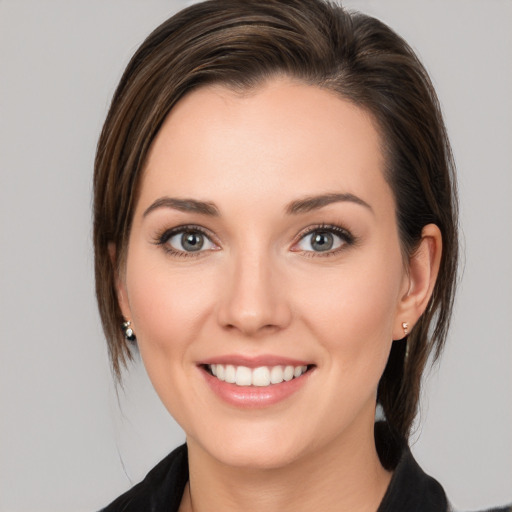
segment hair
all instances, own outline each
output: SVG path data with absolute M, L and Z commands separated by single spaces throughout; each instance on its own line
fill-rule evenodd
M 453 158 L 436 94 L 426 71 L 408 44 L 390 28 L 378 20 L 360 13 L 349 13 L 339 6 L 322 0 L 211 0 L 188 7 L 167 20 L 151 33 L 132 57 L 115 92 L 97 147 L 94 177 L 94 235 L 96 294 L 114 374 L 119 381 L 122 369 L 131 358 L 130 348 L 120 329 L 123 321 L 116 293 L 116 274 L 123 266 L 133 216 L 148 151 L 165 118 L 180 98 L 196 88 L 210 84 L 220 84 L 238 91 L 250 90 L 277 76 L 287 76 L 302 83 L 332 91 L 371 114 L 380 131 L 385 159 L 385 177 L 393 192 L 402 252 L 407 259 L 419 245 L 423 226 L 434 222 L 442 233 L 443 247 L 438 278 L 426 310 L 405 340 L 394 341 L 386 367 L 379 384 L 377 400 L 382 406 L 389 425 L 404 438 L 408 438 L 418 407 L 422 374 L 430 355 L 437 360 L 445 342 L 452 310 L 456 282 L 458 247 L 457 224 L 457 202 Z M 117 262 L 111 262 L 109 244 L 116 248 Z

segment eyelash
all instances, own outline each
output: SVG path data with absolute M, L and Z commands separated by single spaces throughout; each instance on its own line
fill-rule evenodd
M 341 246 L 333 250 L 319 251 L 309 251 L 298 249 L 293 250 L 293 252 L 300 252 L 306 257 L 328 257 L 333 256 L 353 245 L 357 242 L 357 239 L 346 229 L 336 225 L 326 224 L 319 224 L 309 227 L 298 235 L 293 245 L 295 247 L 309 235 L 316 232 L 333 234 L 342 240 Z M 212 240 L 212 236 L 205 229 L 200 226 L 194 225 L 182 225 L 171 229 L 167 229 L 155 237 L 154 244 L 162 247 L 166 253 L 178 258 L 198 257 L 202 256 L 208 250 L 201 250 L 194 252 L 177 250 L 168 244 L 169 240 L 174 236 L 188 232 L 193 233 L 198 233 L 205 237 L 211 244 L 217 245 Z
M 216 245 L 212 240 L 212 236 L 203 228 L 201 226 L 193 225 L 183 225 L 170 229 L 168 229 L 155 237 L 154 244 L 162 247 L 165 252 L 175 257 L 184 258 L 193 257 L 197 258 L 204 254 L 206 251 L 189 252 L 177 250 L 170 245 L 168 243 L 171 238 L 177 235 L 189 232 L 192 233 L 198 233 L 205 237 L 212 244 Z
M 333 250 L 328 250 L 324 252 L 320 251 L 304 251 L 297 248 L 294 252 L 301 252 L 306 257 L 316 258 L 317 257 L 329 257 L 334 256 L 345 250 L 349 247 L 354 245 L 357 241 L 356 237 L 346 229 L 336 225 L 328 224 L 319 224 L 317 225 L 311 226 L 302 232 L 297 236 L 297 241 L 292 245 L 296 246 L 309 235 L 316 232 L 333 234 L 342 240 L 341 246 Z

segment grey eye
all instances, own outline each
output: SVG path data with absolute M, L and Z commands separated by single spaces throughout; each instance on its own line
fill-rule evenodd
M 341 236 L 326 230 L 315 230 L 304 236 L 300 241 L 298 245 L 299 249 L 304 251 L 321 252 L 326 252 L 341 247 L 345 242 Z
M 334 242 L 334 237 L 332 233 L 324 232 L 316 232 L 312 235 L 310 244 L 312 248 L 316 251 L 326 251 L 332 249 Z
M 166 242 L 174 249 L 183 252 L 197 252 L 203 250 L 208 250 L 214 248 L 215 246 L 209 239 L 207 236 L 198 231 L 190 231 L 190 230 L 175 234 Z
M 203 247 L 204 243 L 204 238 L 202 234 L 198 233 L 183 233 L 181 236 L 181 244 L 184 250 L 189 251 L 198 251 Z

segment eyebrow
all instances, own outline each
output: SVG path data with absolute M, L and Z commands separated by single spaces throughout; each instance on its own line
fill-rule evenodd
M 336 202 L 351 202 L 367 208 L 373 213 L 372 207 L 366 202 L 360 198 L 350 193 L 329 193 L 315 196 L 310 196 L 296 200 L 288 204 L 285 210 L 287 214 L 295 215 L 309 212 L 323 207 Z M 154 201 L 143 213 L 143 217 L 145 217 L 154 210 L 161 208 L 169 208 L 185 212 L 190 212 L 210 216 L 219 216 L 219 211 L 214 203 L 189 199 L 181 199 L 164 196 Z
M 330 193 L 314 196 L 310 196 L 291 202 L 286 208 L 286 213 L 291 214 L 300 214 L 305 213 L 322 208 L 323 207 L 336 202 L 351 202 L 369 209 L 374 214 L 372 207 L 364 200 L 350 193 Z
M 161 208 L 169 208 L 185 212 L 191 212 L 209 216 L 218 216 L 219 212 L 217 208 L 213 203 L 191 199 L 170 198 L 172 197 L 162 197 L 153 202 L 143 213 L 143 217 L 145 217 L 154 210 Z

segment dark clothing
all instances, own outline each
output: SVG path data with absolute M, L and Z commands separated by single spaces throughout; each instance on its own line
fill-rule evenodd
M 391 481 L 377 512 L 449 512 L 450 508 L 444 490 L 436 480 L 424 473 L 414 459 L 406 443 L 399 440 L 383 422 L 377 422 L 375 428 L 376 444 L 383 466 L 394 471 Z M 188 480 L 188 461 L 186 444 L 176 449 L 149 472 L 145 479 L 113 502 L 100 512 L 177 512 Z M 512 512 L 511 506 L 487 512 Z
M 185 444 L 174 450 L 148 473 L 144 480 L 119 497 L 101 512 L 178 512 L 184 490 L 188 479 L 188 465 L 187 448 Z

